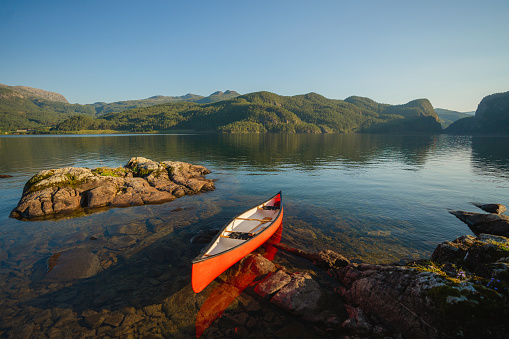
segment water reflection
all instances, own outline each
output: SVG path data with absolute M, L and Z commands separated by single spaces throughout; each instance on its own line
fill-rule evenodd
M 210 293 L 200 309 L 196 318 L 196 337 L 199 338 L 203 333 L 215 320 L 221 316 L 226 309 L 258 276 L 259 272 L 253 270 L 251 265 L 236 265 L 220 276 L 226 280 L 214 288 Z M 262 246 L 262 256 L 270 261 L 274 259 L 278 249 L 272 245 L 280 242 L 283 228 L 282 224 L 271 238 Z
M 243 165 L 268 170 L 278 170 L 281 165 L 293 164 L 305 169 L 314 169 L 332 161 L 342 161 L 353 164 L 364 164 L 383 159 L 399 159 L 407 165 L 423 165 L 428 157 L 433 152 L 437 142 L 437 136 L 405 136 L 328 134 L 312 135 L 279 134 L 215 135 L 145 135 L 78 137 L 20 137 L 0 138 L 1 159 L 0 172 L 5 173 L 21 172 L 26 173 L 30 170 L 37 169 L 41 170 L 65 165 L 94 166 L 117 166 L 125 163 L 131 156 L 142 156 L 156 160 L 177 159 L 190 162 L 194 161 L 203 162 L 203 158 L 213 162 L 218 166 Z
M 508 178 L 509 168 L 509 138 L 505 137 L 472 137 L 472 167 L 477 174 L 490 176 L 500 178 Z

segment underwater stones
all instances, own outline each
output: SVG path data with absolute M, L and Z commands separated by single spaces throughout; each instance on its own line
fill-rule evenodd
M 293 273 L 291 276 L 291 281 L 283 287 L 272 297 L 271 302 L 283 309 L 293 314 L 303 315 L 316 309 L 318 305 L 319 298 L 321 297 L 320 287 L 316 281 L 314 281 L 310 275 L 306 273 Z
M 249 272 L 258 276 L 267 274 L 276 270 L 275 266 L 272 262 L 259 254 L 255 255 L 251 255 L 244 261 L 243 266 L 243 271 Z
M 351 262 L 340 254 L 329 249 L 314 253 L 307 252 L 302 250 L 290 247 L 284 244 L 279 243 L 273 245 L 278 248 L 307 259 L 312 261 L 314 265 L 325 270 L 336 267 L 343 267 L 349 264 Z
M 204 167 L 181 162 L 157 162 L 141 157 L 133 157 L 125 167 L 115 168 L 102 167 L 95 169 L 69 167 L 42 171 L 33 176 L 26 184 L 21 198 L 17 206 L 11 213 L 11 217 L 21 219 L 43 218 L 47 216 L 73 213 L 85 209 L 93 209 L 101 207 L 125 207 L 168 202 L 188 194 L 196 194 L 200 192 L 214 190 L 214 181 L 202 177 L 210 172 Z
M 261 296 L 265 297 L 273 294 L 289 283 L 292 279 L 289 274 L 288 274 L 283 270 L 278 270 L 268 276 L 255 287 L 254 291 Z
M 203 244 L 208 243 L 218 234 L 221 229 L 217 228 L 218 229 L 206 230 L 201 231 L 190 239 L 191 244 Z
M 87 278 L 92 276 L 99 272 L 101 268 L 99 259 L 97 255 L 84 248 L 79 248 L 77 249 L 63 252 L 58 255 L 52 256 L 48 262 L 48 271 L 45 277 L 45 280 L 52 281 L 61 281 L 59 282 L 73 281 L 79 279 Z

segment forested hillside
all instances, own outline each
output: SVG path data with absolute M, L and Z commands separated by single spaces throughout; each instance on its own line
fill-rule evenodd
M 103 114 L 99 119 L 89 119 L 90 125 L 83 125 L 83 119 L 73 118 L 57 126 L 58 131 L 67 131 L 85 129 L 111 129 L 137 132 L 185 129 L 189 130 L 233 133 L 258 132 L 292 133 L 361 132 L 386 133 L 438 133 L 442 132 L 437 116 L 428 100 L 424 99 L 415 100 L 403 105 L 389 105 L 377 103 L 368 98 L 352 97 L 345 100 L 333 100 L 314 93 L 289 97 L 269 92 L 258 92 L 239 96 L 233 99 L 209 104 L 198 104 L 185 102 L 166 104 L 145 108 L 139 108 L 118 113 Z
M 36 129 L 54 126 L 73 116 L 79 115 L 100 116 L 107 113 L 124 111 L 141 107 L 150 107 L 160 104 L 182 102 L 191 102 L 210 103 L 230 99 L 239 95 L 236 91 L 216 92 L 207 97 L 193 94 L 188 94 L 181 96 L 154 96 L 146 99 L 122 101 L 110 103 L 99 102 L 84 105 L 76 104 L 69 104 L 64 95 L 24 86 L 9 86 L 0 84 L 0 132 L 15 131 L 19 129 Z
M 75 105 L 70 104 L 59 101 L 46 100 L 39 97 L 13 90 L 5 86 L 0 86 L 0 131 L 8 131 L 20 129 L 35 129 L 43 127 L 55 125 L 65 120 L 74 115 L 83 114 L 94 115 L 95 111 L 93 108 L 75 104 Z
M 50 132 L 59 133 L 84 130 L 113 130 L 129 132 L 142 132 L 176 130 L 209 131 L 227 133 L 350 133 L 354 132 L 367 133 L 392 133 L 423 134 L 442 132 L 437 115 L 427 99 L 418 99 L 402 105 L 380 104 L 368 98 L 353 96 L 343 100 L 329 99 L 315 93 L 292 96 L 282 96 L 266 91 L 251 93 L 241 96 L 235 91 L 215 92 L 207 97 L 191 94 L 180 96 L 156 96 L 145 99 L 122 101 L 111 103 L 98 102 L 86 105 L 70 104 L 61 94 L 20 86 L 15 87 L 2 85 L 0 89 L 0 131 L 11 131 L 21 129 L 39 129 L 39 132 Z
M 473 117 L 475 113 L 475 111 L 469 112 L 461 112 L 449 110 L 447 109 L 435 108 L 435 112 L 436 112 L 440 119 L 441 124 L 444 129 L 446 128 L 454 122 L 460 119 L 471 117 Z
M 458 120 L 450 125 L 445 131 L 446 133 L 451 134 L 484 135 L 509 135 L 509 92 L 497 93 L 484 97 L 478 106 L 474 117 L 469 117 Z

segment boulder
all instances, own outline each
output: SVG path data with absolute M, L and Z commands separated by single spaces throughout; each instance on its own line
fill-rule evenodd
M 370 328 L 368 317 L 376 319 L 387 328 L 391 328 L 404 337 L 421 338 L 436 338 L 461 336 L 471 338 L 491 336 L 503 336 L 507 331 L 505 318 L 509 315 L 507 305 L 509 294 L 509 255 L 509 238 L 483 234 L 477 237 L 463 236 L 451 242 L 445 242 L 437 246 L 430 260 L 420 260 L 403 266 L 395 265 L 354 264 L 329 271 L 343 284 L 337 291 L 347 303 L 361 309 L 364 313 L 360 318 L 358 312 L 350 312 L 350 319 L 341 326 L 346 330 L 352 330 L 356 333 L 368 337 L 375 336 L 376 326 Z
M 505 212 L 506 211 L 506 207 L 504 205 L 500 204 L 483 204 L 472 202 L 472 204 L 481 209 L 489 213 L 497 214 L 501 214 Z
M 312 312 L 317 309 L 319 300 L 322 294 L 318 284 L 308 273 L 295 273 L 291 274 L 291 281 L 283 287 L 272 297 L 271 302 L 288 312 L 297 315 L 304 315 Z
M 497 214 L 486 214 L 476 213 L 461 211 L 448 211 L 462 221 L 467 224 L 474 234 L 478 235 L 482 233 L 495 235 L 509 237 L 509 216 Z
M 102 207 L 124 207 L 168 202 L 187 194 L 194 194 L 215 189 L 213 180 L 203 178 L 203 175 L 210 173 L 205 167 L 181 162 L 157 162 L 141 157 L 132 157 L 125 167 L 115 168 L 102 167 L 94 169 L 69 167 L 42 171 L 33 176 L 26 184 L 21 198 L 17 206 L 11 213 L 11 217 L 22 219 L 29 219 L 76 212 L 85 208 L 91 209 Z
M 256 286 L 254 290 L 256 293 L 263 297 L 269 296 L 273 294 L 278 291 L 289 283 L 292 279 L 290 275 L 283 270 L 279 270 L 269 275 Z

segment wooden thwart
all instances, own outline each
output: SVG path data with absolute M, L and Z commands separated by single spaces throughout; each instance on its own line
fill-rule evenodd
M 272 220 L 272 218 L 270 217 L 266 217 L 262 219 L 250 218 L 235 218 L 240 220 L 255 221 L 259 221 L 264 223 Z
M 232 231 L 226 230 L 223 232 L 234 233 L 243 233 L 248 234 L 252 236 L 260 232 L 263 228 L 254 233 L 252 233 L 255 229 L 264 224 L 273 220 L 272 219 L 271 217 L 266 217 L 262 219 L 250 218 L 235 218 L 240 220 L 255 221 L 259 221 L 260 223 L 250 230 L 251 231 L 246 232 Z M 221 233 L 220 237 L 225 238 L 232 238 L 228 235 L 222 235 Z

